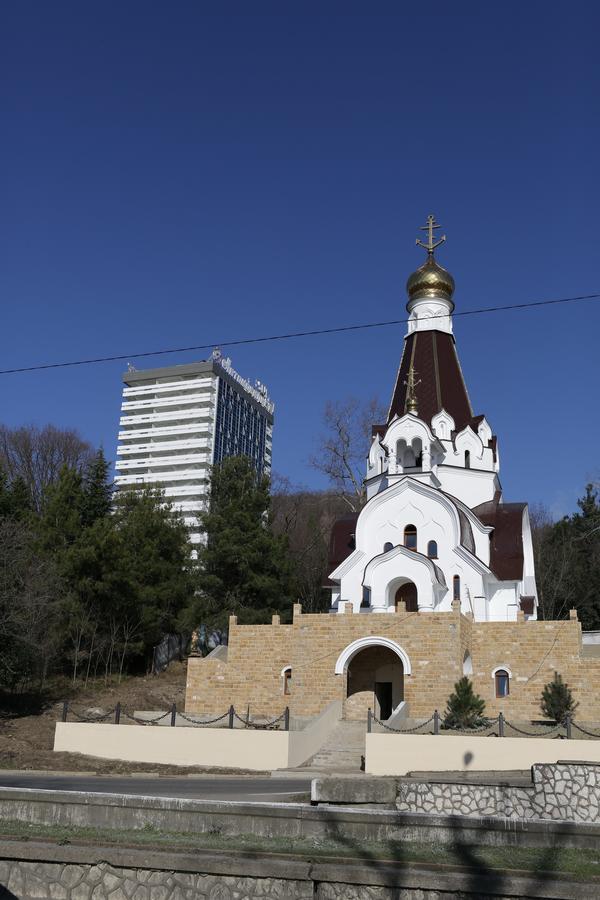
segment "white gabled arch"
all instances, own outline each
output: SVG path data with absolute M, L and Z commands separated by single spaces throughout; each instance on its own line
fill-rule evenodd
M 343 674 L 346 669 L 349 662 L 358 652 L 368 647 L 375 646 L 381 646 L 391 650 L 398 656 L 403 665 L 404 675 L 411 675 L 412 671 L 409 657 L 401 646 L 389 638 L 381 636 L 368 636 L 356 640 L 347 646 L 338 657 L 335 667 L 335 674 Z

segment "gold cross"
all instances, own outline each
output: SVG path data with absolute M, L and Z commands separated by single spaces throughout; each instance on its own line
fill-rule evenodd
M 427 219 L 427 225 L 420 227 L 420 230 L 427 231 L 428 233 L 428 240 L 427 244 L 416 238 L 416 244 L 422 246 L 431 255 L 436 248 L 441 244 L 446 241 L 446 237 L 444 234 L 436 243 L 434 240 L 434 231 L 440 228 L 441 226 L 435 222 L 435 218 L 433 214 L 430 214 Z

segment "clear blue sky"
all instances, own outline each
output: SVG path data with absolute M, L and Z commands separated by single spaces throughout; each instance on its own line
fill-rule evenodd
M 220 2 L 34 2 L 5 0 L 0 11 L 1 190 L 0 237 L 1 368 L 403 317 L 406 276 L 423 260 L 413 241 L 428 212 L 435 212 L 449 237 L 438 258 L 455 275 L 457 309 L 599 292 L 599 9 L 597 3 L 484 3 Z M 459 351 L 475 411 L 485 413 L 499 437 L 505 498 L 546 502 L 558 515 L 571 510 L 587 479 L 600 473 L 598 395 L 600 302 L 460 319 L 454 322 Z M 273 467 L 296 482 L 324 486 L 308 465 L 326 399 L 378 394 L 388 401 L 402 347 L 404 327 L 242 348 L 230 354 L 240 373 L 266 382 L 277 404 Z M 0 421 L 75 426 L 114 459 L 123 365 L 112 363 L 76 369 L 0 377 Z M 170 364 L 195 358 L 190 354 L 147 361 Z

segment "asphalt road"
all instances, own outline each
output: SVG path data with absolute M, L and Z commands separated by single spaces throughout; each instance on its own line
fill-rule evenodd
M 308 799 L 310 792 L 310 779 L 289 777 L 214 776 L 173 777 L 143 776 L 139 777 L 54 774 L 50 775 L 21 772 L 0 771 L 0 787 L 13 787 L 60 791 L 72 791 L 152 796 L 157 797 L 233 801 L 242 802 L 301 802 Z

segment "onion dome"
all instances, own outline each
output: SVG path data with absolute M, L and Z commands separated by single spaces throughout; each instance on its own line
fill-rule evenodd
M 451 301 L 455 286 L 453 276 L 445 269 L 437 263 L 431 251 L 425 263 L 409 276 L 407 283 L 407 294 L 410 301 L 433 298 L 441 298 Z

